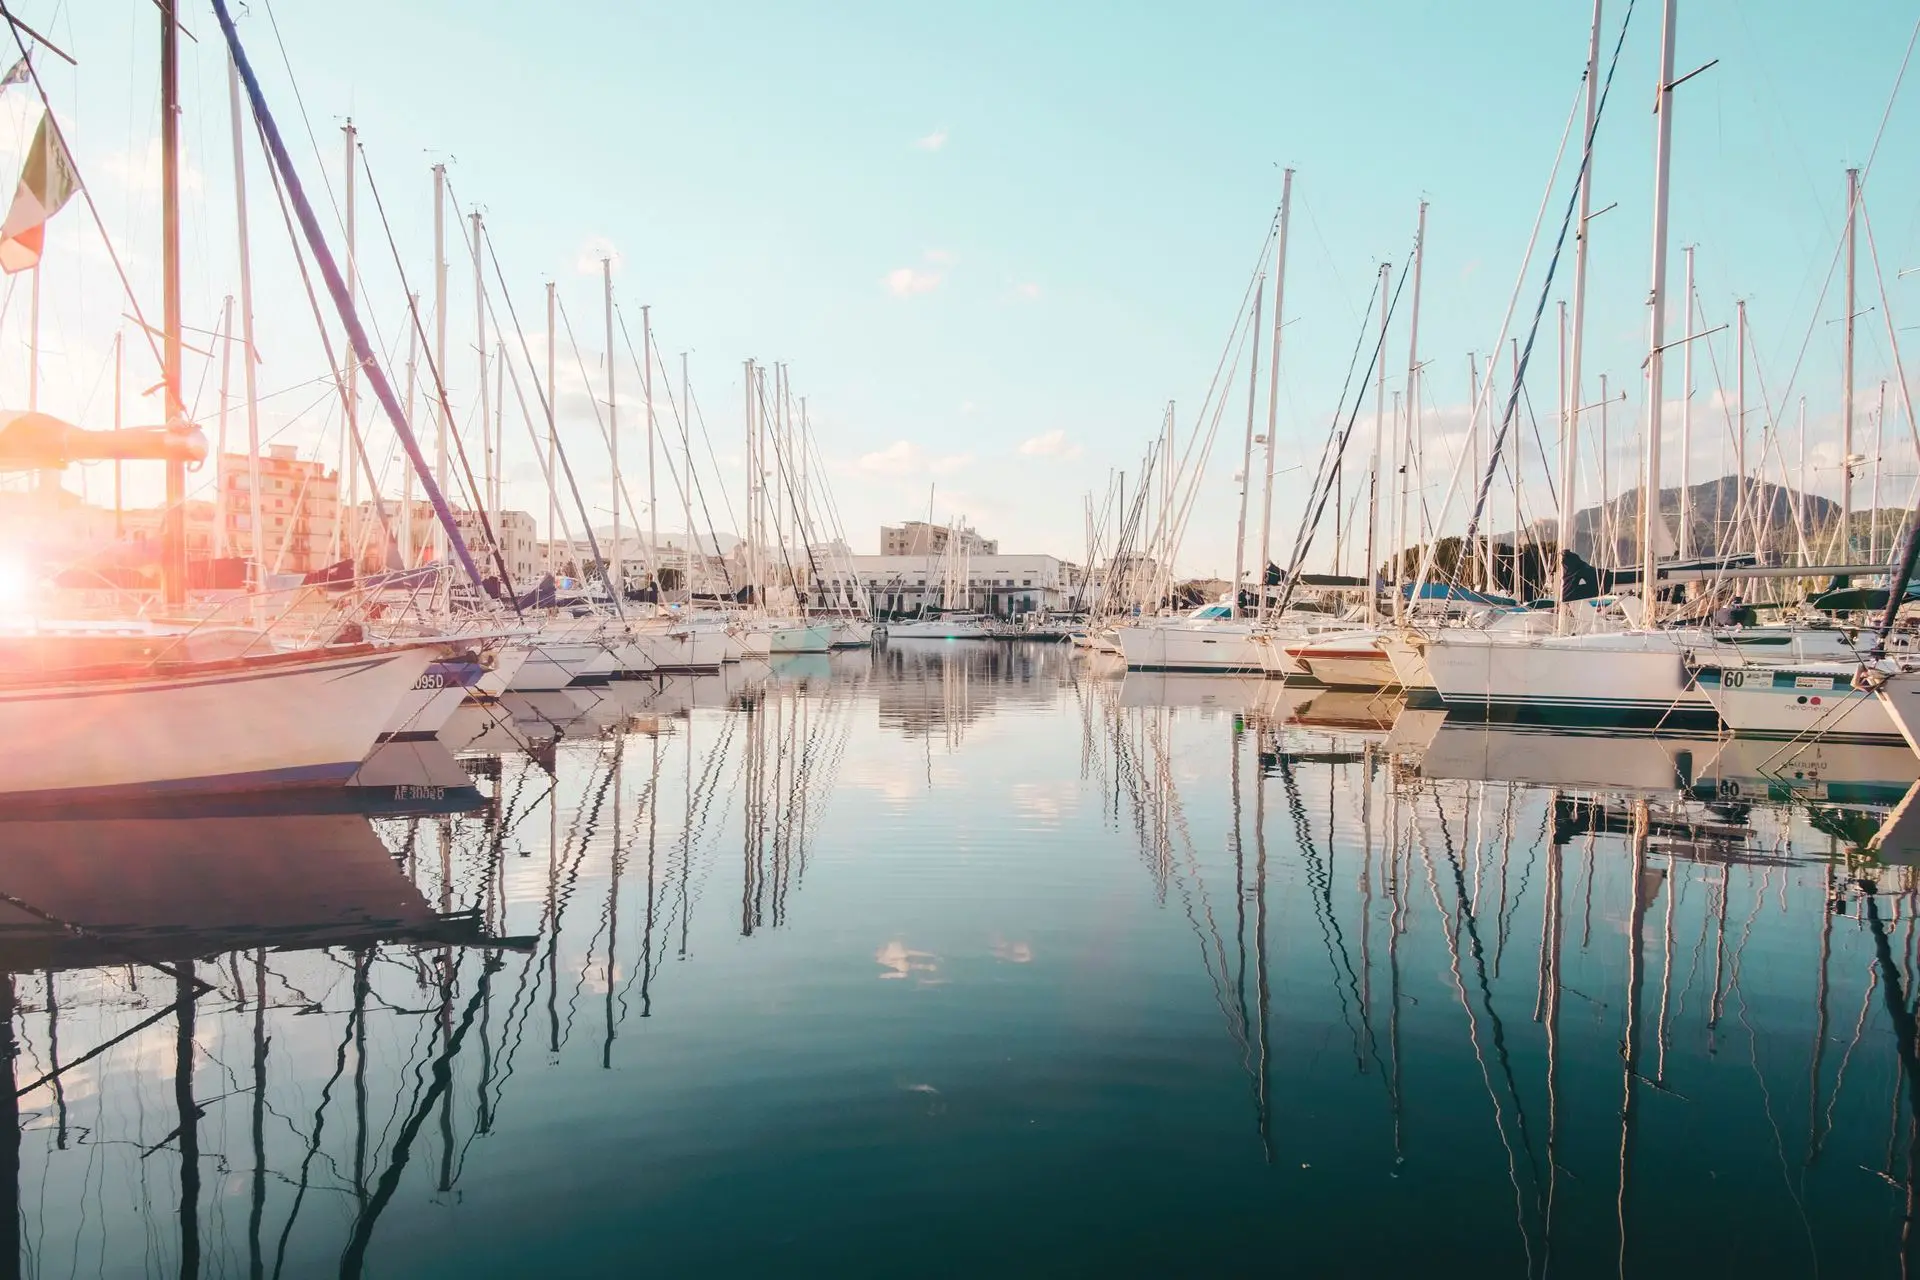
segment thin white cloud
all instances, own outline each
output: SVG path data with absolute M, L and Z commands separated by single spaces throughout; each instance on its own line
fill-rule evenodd
M 897 475 L 924 473 L 937 475 L 948 474 L 966 467 L 972 460 L 972 454 L 959 454 L 931 457 L 911 441 L 900 440 L 883 449 L 863 455 L 856 464 L 860 470 L 874 474 Z
M 1019 452 L 1025 456 L 1071 459 L 1079 457 L 1082 452 L 1081 447 L 1068 441 L 1062 429 L 1055 429 L 1024 441 L 1019 447 Z
M 1040 285 L 1034 282 L 1022 282 L 1017 285 L 1015 289 L 1016 294 L 1023 299 L 1036 300 L 1040 298 L 1042 293 Z
M 948 139 L 948 132 L 943 129 L 939 129 L 917 139 L 913 144 L 915 149 L 931 152 L 937 152 L 943 149 Z
M 910 297 L 931 292 L 939 287 L 945 275 L 940 271 L 915 267 L 900 267 L 889 271 L 882 281 L 890 293 L 897 297 Z
M 578 274 L 596 276 L 601 274 L 603 260 L 611 259 L 614 273 L 619 274 L 622 264 L 622 256 L 609 237 L 596 235 L 588 238 L 576 254 L 575 269 Z

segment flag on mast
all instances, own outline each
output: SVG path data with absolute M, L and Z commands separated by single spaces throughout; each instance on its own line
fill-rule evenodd
M 45 223 L 81 188 L 76 169 L 56 129 L 51 127 L 51 116 L 43 114 L 5 222 L 0 224 L 0 270 L 11 274 L 34 267 L 41 258 Z
M 23 55 L 0 80 L 0 94 L 10 85 L 26 83 L 29 79 L 31 74 L 29 58 Z

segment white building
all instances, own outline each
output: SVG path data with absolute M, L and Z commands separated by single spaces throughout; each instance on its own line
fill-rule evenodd
M 954 584 L 959 601 L 955 607 L 1009 616 L 1071 608 L 1080 582 L 1080 567 L 1049 554 L 973 555 L 965 559 L 966 582 Z M 940 607 L 946 583 L 942 558 L 922 555 L 852 555 L 852 570 L 874 611 L 885 615 L 912 614 L 924 607 Z M 828 589 L 841 585 L 844 569 L 822 567 Z
M 984 538 L 975 530 L 965 525 L 952 526 L 932 524 L 921 521 L 908 521 L 900 526 L 882 526 L 880 530 L 880 547 L 882 556 L 911 556 L 938 555 L 946 551 L 950 543 L 957 540 L 962 551 L 975 556 L 998 555 L 998 541 Z

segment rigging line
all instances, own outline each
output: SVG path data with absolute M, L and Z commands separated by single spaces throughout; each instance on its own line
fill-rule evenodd
M 1296 548 L 1276 611 L 1283 614 L 1288 608 L 1304 557 L 1324 511 L 1331 488 L 1330 482 L 1322 485 L 1310 517 L 1304 517 L 1301 532 L 1296 541 Z M 1385 316 L 1385 321 L 1374 343 L 1374 349 L 1360 383 L 1362 388 L 1372 379 L 1373 371 L 1383 354 L 1387 331 L 1409 274 L 1410 261 L 1403 265 Z M 1362 404 L 1362 397 L 1356 394 L 1353 407 L 1344 429 L 1338 432 L 1338 448 L 1332 452 L 1336 459 L 1343 458 Z
M 417 342 L 417 353 L 425 362 L 432 380 L 433 400 L 437 401 L 459 464 L 459 479 L 464 480 L 471 513 L 476 515 L 485 541 L 492 552 L 503 586 L 503 599 L 512 606 L 517 617 L 523 614 L 511 589 L 511 578 L 499 540 L 495 535 L 481 486 L 472 469 L 450 402 L 443 375 L 434 356 L 434 344 L 430 341 L 421 318 L 416 293 L 410 285 L 364 143 L 359 146 L 362 170 L 403 292 L 408 300 L 408 312 Z M 449 538 L 461 542 L 449 530 Z
M 297 212 L 304 233 L 325 277 L 331 296 L 373 392 L 401 438 L 425 491 L 474 585 L 483 590 L 483 577 L 458 532 L 458 525 L 415 440 L 384 371 L 374 355 L 339 270 L 328 251 L 316 219 L 293 170 L 293 166 L 266 103 L 256 75 L 244 51 L 225 0 L 212 0 L 233 60 L 246 87 L 254 115 Z
M 374 472 L 365 449 L 363 435 L 352 427 L 350 419 L 351 402 L 343 379 L 343 366 L 336 353 L 325 324 L 288 206 L 285 191 L 277 167 L 270 164 L 268 168 L 289 240 L 330 373 L 342 405 L 341 432 L 352 437 L 353 446 L 370 478 Z M 389 563 L 398 562 L 398 544 L 388 519 L 384 500 L 375 487 L 372 497 L 381 527 L 387 538 Z M 263 129 L 256 115 L 256 128 L 260 133 L 263 150 L 270 150 Z M 245 358 L 252 358 L 253 353 L 248 351 Z
M 779 432 L 774 432 L 774 451 L 777 470 L 784 488 L 795 519 L 796 531 L 800 537 L 811 577 L 810 585 L 818 587 L 822 580 L 814 554 L 812 530 L 804 526 L 803 507 L 795 493 L 790 467 L 778 440 Z M 787 398 L 791 399 L 790 383 L 785 383 Z M 789 562 L 788 568 L 790 580 L 792 577 L 792 566 Z M 787 558 L 783 547 L 783 561 Z M 788 425 L 789 431 L 792 425 L 789 420 Z
M 566 330 L 588 400 L 593 410 L 601 441 L 611 449 L 613 445 L 613 437 L 606 420 L 600 413 L 600 402 L 593 393 L 591 380 L 586 369 L 564 300 L 556 293 L 555 297 L 558 313 Z M 616 504 L 624 503 L 627 514 L 632 518 L 638 539 L 641 526 L 638 509 L 628 493 L 624 476 L 615 476 L 618 486 L 613 498 Z M 649 575 L 653 573 L 654 551 L 649 547 L 646 559 Z M 614 353 L 610 349 L 605 355 L 610 363 Z M 590 517 L 583 508 L 583 519 L 590 521 Z
M 551 406 L 537 376 L 530 373 L 543 415 L 556 424 L 553 441 L 555 452 L 567 477 L 570 490 L 585 522 L 585 534 L 597 565 L 605 566 L 591 518 L 582 496 L 566 448 L 558 441 L 557 422 L 557 401 Z M 501 300 L 505 306 L 524 359 L 531 372 L 535 369 L 530 350 L 526 342 L 525 329 L 521 326 L 496 253 L 491 241 L 481 238 L 487 250 L 499 288 Z M 621 591 L 609 590 L 615 614 L 624 622 L 625 614 Z M 452 196 L 452 185 L 449 179 L 448 190 Z M 488 305 L 491 314 L 492 302 L 489 296 Z M 518 387 L 517 374 L 515 380 L 516 392 Z M 564 304 L 559 307 L 564 316 Z M 462 234 L 464 243 L 465 231 L 463 227 Z
M 45 112 L 45 120 L 52 130 L 53 139 L 61 148 L 74 171 L 77 187 L 89 210 L 138 326 L 145 337 L 154 360 L 164 371 L 165 363 L 155 335 L 163 332 L 148 324 L 124 266 L 114 246 L 89 185 L 79 177 L 79 168 L 53 110 L 50 98 L 36 68 L 28 57 L 28 51 L 21 34 L 21 27 L 4 2 L 0 0 L 0 17 L 4 17 Z M 179 388 L 173 389 L 177 404 Z
M 1462 545 L 1470 547 L 1478 531 L 1510 425 L 1517 415 L 1518 403 L 1558 268 L 1592 160 L 1595 139 L 1606 108 L 1636 1 L 1629 0 L 1595 109 L 1592 125 L 1586 132 L 1580 162 L 1564 212 L 1562 222 L 1542 283 L 1531 325 L 1516 368 L 1512 370 L 1513 387 L 1497 433 L 1490 443 L 1488 466 L 1468 522 Z M 1464 567 L 1457 564 L 1452 580 L 1458 584 Z M 1482 394 L 1492 404 L 1491 378 Z M 1557 156 L 1554 167 L 1557 171 L 1561 159 Z

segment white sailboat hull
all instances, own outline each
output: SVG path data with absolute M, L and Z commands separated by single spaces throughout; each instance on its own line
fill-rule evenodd
M 0 796 L 8 802 L 63 802 L 128 795 L 210 793 L 344 782 L 366 757 L 400 701 L 441 651 L 438 646 L 277 656 L 271 660 L 204 664 L 203 670 L 135 678 L 24 686 L 0 690 Z
M 1255 643 L 1252 623 L 1242 620 L 1192 624 L 1181 621 L 1149 622 L 1116 628 L 1115 635 L 1130 670 L 1241 673 L 1263 673 L 1261 646 Z
M 1720 722 L 1710 702 L 1692 682 L 1684 662 L 1680 641 L 1663 633 L 1631 633 L 1602 637 L 1530 637 L 1462 630 L 1440 631 L 1415 641 L 1449 716 L 1500 723 L 1555 724 L 1641 729 L 1716 730 Z
M 577 682 L 588 683 L 606 680 L 617 667 L 614 653 L 597 640 L 539 639 L 529 643 L 527 656 L 507 688 L 515 692 L 538 692 L 564 688 Z
M 1331 688 L 1371 690 L 1384 688 L 1397 683 L 1392 662 L 1381 646 L 1381 637 L 1372 631 L 1321 636 L 1317 639 L 1285 646 L 1286 656 L 1305 667 L 1310 676 Z
M 1898 744 L 1904 739 L 1885 705 L 1872 693 L 1852 688 L 1855 664 L 1808 664 L 1782 667 L 1702 667 L 1696 671 L 1697 684 L 1735 736 L 1768 739 L 1818 739 L 1837 743 Z

